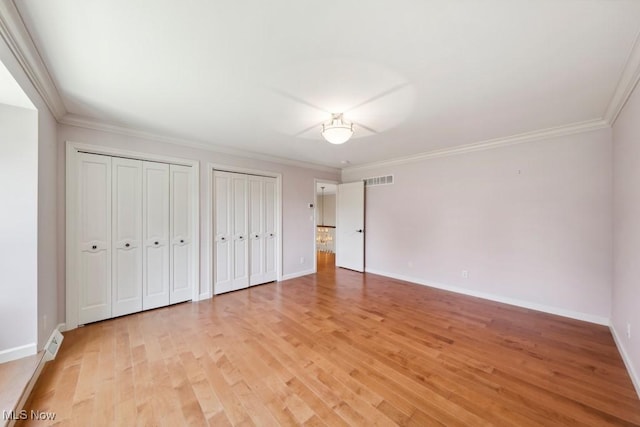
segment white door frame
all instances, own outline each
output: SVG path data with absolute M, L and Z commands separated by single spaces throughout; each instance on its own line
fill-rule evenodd
M 198 280 L 200 269 L 200 246 L 199 239 L 200 233 L 199 210 L 199 161 L 155 154 L 125 150 L 98 145 L 66 141 L 66 180 L 65 184 L 66 198 L 66 318 L 65 330 L 77 329 L 78 323 L 78 299 L 79 285 L 75 276 L 76 246 L 75 224 L 77 224 L 76 213 L 76 193 L 77 153 L 82 152 L 128 158 L 146 161 L 154 161 L 189 166 L 193 168 L 194 178 L 191 197 L 192 203 L 191 209 L 193 229 L 191 238 L 193 243 L 193 258 L 191 267 L 194 271 L 192 282 L 192 301 L 198 301 L 200 284 Z
M 276 281 L 282 280 L 283 263 L 282 226 L 282 174 L 275 172 L 249 168 L 240 167 L 208 162 L 207 165 L 208 177 L 206 185 L 206 192 L 205 197 L 207 209 L 206 222 L 204 226 L 207 231 L 207 240 L 206 251 L 208 270 L 208 278 L 206 282 L 208 285 L 208 291 L 200 294 L 200 299 L 211 298 L 214 294 L 214 264 L 215 254 L 213 218 L 214 209 L 213 204 L 215 199 L 213 195 L 214 188 L 213 184 L 214 174 L 214 170 L 235 173 L 272 177 L 276 179 L 276 254 L 277 258 L 276 267 Z
M 325 183 L 338 185 L 341 182 L 326 179 L 314 178 L 314 217 L 313 240 L 313 273 L 317 273 L 317 241 L 316 243 L 318 220 L 318 202 L 317 185 L 320 183 Z M 337 227 L 336 229 L 336 240 L 337 238 Z M 336 211 L 337 209 L 337 203 L 336 205 Z M 337 215 L 337 212 L 334 214 Z M 334 246 L 335 248 L 335 241 Z

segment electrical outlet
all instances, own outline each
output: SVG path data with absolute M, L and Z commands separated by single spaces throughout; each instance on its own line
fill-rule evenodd
M 300 257 L 300 264 L 304 264 L 305 260 L 305 257 Z
M 461 277 L 467 279 L 469 277 L 469 273 L 468 270 L 462 270 Z
M 631 337 L 631 324 L 629 323 L 627 323 L 627 331 L 626 329 L 627 338 L 630 339 Z

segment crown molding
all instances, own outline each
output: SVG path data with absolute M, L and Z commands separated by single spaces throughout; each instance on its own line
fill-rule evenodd
M 400 157 L 388 160 L 347 167 L 343 169 L 343 172 L 350 172 L 412 163 L 428 159 L 461 154 L 504 147 L 517 144 L 559 137 L 602 129 L 610 128 L 609 123 L 603 118 L 556 127 L 539 130 L 493 139 L 481 141 L 474 143 L 420 153 L 415 155 Z
M 0 34 L 6 43 L 38 93 L 42 98 L 54 117 L 58 120 L 66 114 L 66 109 L 54 82 L 31 37 L 13 0 L 0 0 Z
M 318 164 L 258 153 L 224 146 L 205 143 L 139 130 L 73 114 L 67 114 L 57 121 L 62 124 L 93 130 L 113 133 L 133 137 L 188 147 L 250 159 L 264 161 L 332 173 L 336 173 L 341 172 L 339 168 Z
M 627 58 L 624 68 L 613 95 L 606 110 L 604 118 L 612 127 L 640 79 L 640 32 L 638 32 Z

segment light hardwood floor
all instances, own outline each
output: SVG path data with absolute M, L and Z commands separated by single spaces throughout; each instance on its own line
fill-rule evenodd
M 319 260 L 328 263 L 318 274 L 223 295 L 197 303 L 187 303 L 90 325 L 68 333 L 56 360 L 48 364 L 35 389 L 27 409 L 56 412 L 59 425 L 99 426 L 116 425 L 180 426 L 185 425 L 400 425 L 503 426 L 552 425 L 640 425 L 640 402 L 607 327 L 591 324 L 468 297 L 377 276 L 330 268 L 331 259 L 320 253 Z M 21 425 L 39 425 L 32 421 Z

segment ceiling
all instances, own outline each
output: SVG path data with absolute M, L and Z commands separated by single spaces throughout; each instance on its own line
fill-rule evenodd
M 341 168 L 537 131 L 602 120 L 615 95 L 640 28 L 640 0 L 372 0 L 365 2 L 353 0 L 298 1 L 124 0 L 15 0 L 15 5 L 61 97 L 67 118 L 116 126 L 199 143 Z M 355 138 L 341 146 L 331 145 L 320 138 L 320 123 L 343 111 L 346 120 L 355 122 Z

